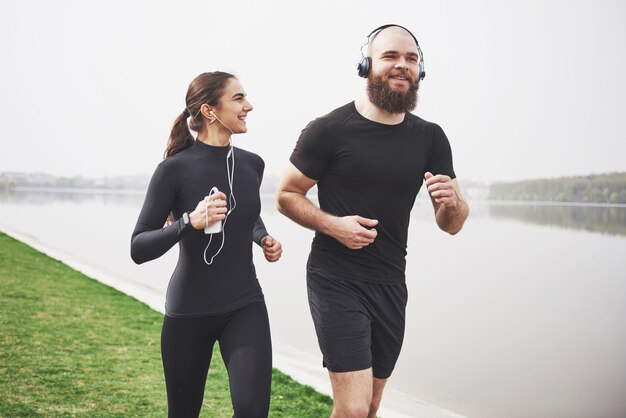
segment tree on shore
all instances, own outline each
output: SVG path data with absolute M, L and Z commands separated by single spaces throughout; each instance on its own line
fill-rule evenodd
M 560 202 L 601 203 L 626 204 L 626 172 L 545 179 L 526 180 L 516 182 L 496 183 L 491 185 L 489 198 L 493 200 L 551 201 Z

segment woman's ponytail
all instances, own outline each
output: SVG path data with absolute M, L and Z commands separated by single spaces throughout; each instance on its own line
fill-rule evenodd
M 190 115 L 186 107 L 182 114 L 178 116 L 173 125 L 164 154 L 164 158 L 167 158 L 176 154 L 193 145 L 194 139 L 189 129 L 187 120 Z

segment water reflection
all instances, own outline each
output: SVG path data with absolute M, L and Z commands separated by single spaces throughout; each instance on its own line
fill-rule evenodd
M 10 204 L 41 205 L 63 203 L 71 203 L 75 204 L 90 203 L 100 203 L 103 205 L 117 205 L 127 207 L 141 208 L 145 197 L 146 190 L 108 190 L 82 189 L 70 189 L 34 188 L 32 189 L 22 189 L 6 191 L 0 191 L 0 204 Z M 261 194 L 261 200 L 263 209 L 274 208 L 274 194 Z M 311 195 L 312 201 L 317 202 L 315 195 Z
M 135 207 L 140 207 L 144 199 L 145 191 L 104 190 L 58 189 L 42 189 L 24 190 L 13 190 L 6 192 L 0 193 L 0 204 L 34 204 L 41 205 L 57 203 L 79 203 L 77 204 L 97 202 L 106 205 L 117 205 Z
M 513 219 L 519 220 L 523 222 L 544 225 L 550 225 L 568 229 L 580 229 L 592 232 L 604 233 L 612 235 L 626 235 L 626 206 L 583 206 L 548 204 L 534 204 L 530 203 L 512 204 L 505 204 L 489 203 L 489 213 L 491 217 Z
M 552 204 L 525 202 L 470 202 L 471 210 L 471 220 L 486 217 L 496 219 L 511 219 L 534 224 L 556 226 L 568 229 L 577 229 L 614 235 L 626 235 L 626 206 L 592 206 Z M 22 189 L 0 192 L 0 204 L 15 204 L 42 205 L 58 203 L 80 204 L 85 203 L 98 203 L 104 206 L 111 205 L 140 208 L 144 199 L 145 191 L 131 190 L 90 190 L 68 189 L 42 189 Z M 416 221 L 434 221 L 432 206 L 428 199 L 417 199 L 410 217 Z M 262 205 L 265 216 L 274 215 L 274 195 L 266 193 L 261 195 Z M 317 204 L 316 194 L 310 192 L 309 196 Z

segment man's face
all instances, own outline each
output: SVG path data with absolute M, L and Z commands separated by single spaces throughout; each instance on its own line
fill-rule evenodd
M 417 103 L 417 92 L 419 88 L 419 56 L 415 41 L 411 35 L 401 28 L 393 28 L 384 29 L 372 40 L 370 55 L 372 59 L 372 71 L 368 77 L 367 88 L 369 98 L 372 103 L 384 110 L 391 113 L 402 113 L 412 111 Z

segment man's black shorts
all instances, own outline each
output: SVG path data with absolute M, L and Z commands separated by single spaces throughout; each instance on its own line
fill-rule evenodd
M 311 312 L 323 358 L 323 366 L 333 372 L 344 372 L 362 370 L 372 367 L 374 377 L 384 379 L 391 375 L 399 355 L 403 341 L 405 326 L 405 311 L 408 295 L 405 283 L 381 284 L 341 279 L 315 268 L 307 268 L 307 276 L 308 298 Z

